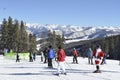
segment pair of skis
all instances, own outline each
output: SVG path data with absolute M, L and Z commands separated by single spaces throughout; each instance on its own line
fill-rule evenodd
M 65 75 L 66 77 L 67 73 L 53 73 L 53 75 L 60 76 L 61 75 Z

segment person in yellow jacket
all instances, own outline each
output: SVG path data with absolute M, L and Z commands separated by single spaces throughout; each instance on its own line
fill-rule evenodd
M 77 61 L 78 53 L 77 51 L 74 47 L 73 52 L 73 63 L 79 64 L 78 63 L 78 59 Z

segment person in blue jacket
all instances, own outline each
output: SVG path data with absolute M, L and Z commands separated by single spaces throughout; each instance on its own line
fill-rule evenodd
M 53 49 L 51 45 L 49 46 L 48 55 L 48 66 L 49 68 L 53 68 L 52 62 L 52 58 L 53 59 L 55 54 Z

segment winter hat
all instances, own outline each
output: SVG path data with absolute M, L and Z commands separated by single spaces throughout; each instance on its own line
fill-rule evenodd
M 100 48 L 100 45 L 95 46 L 98 48 Z

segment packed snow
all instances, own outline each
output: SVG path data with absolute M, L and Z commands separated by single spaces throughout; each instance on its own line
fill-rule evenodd
M 119 80 L 120 78 L 120 68 L 119 61 L 115 60 L 108 60 L 108 59 L 106 60 L 107 64 L 101 65 L 100 64 L 100 68 L 102 72 L 103 73 L 93 73 L 93 72 L 96 68 L 95 69 L 95 65 L 89 65 L 88 63 L 88 59 L 86 58 L 78 57 L 79 64 L 72 64 L 72 57 L 68 57 L 67 55 L 65 64 L 67 75 L 63 75 L 57 76 L 53 75 L 57 70 L 57 62 L 55 61 L 53 61 L 53 67 L 54 67 L 53 69 L 49 69 L 47 66 L 47 64 L 44 64 L 41 60 L 40 56 L 37 56 L 37 57 L 36 61 L 32 62 L 30 62 L 27 60 L 21 60 L 21 61 L 16 63 L 15 60 L 13 60 L 7 59 L 2 56 L 0 56 L 0 80 Z

